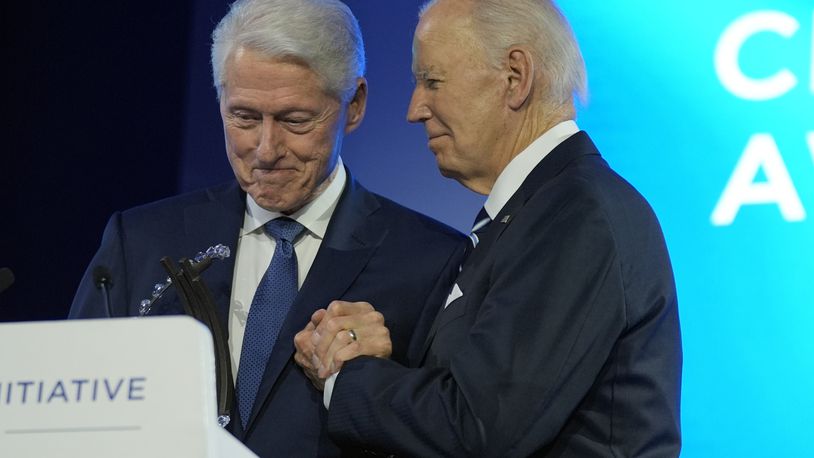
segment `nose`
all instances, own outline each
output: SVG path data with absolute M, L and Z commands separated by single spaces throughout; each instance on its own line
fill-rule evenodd
M 279 127 L 276 121 L 272 118 L 264 115 L 260 131 L 260 135 L 256 149 L 257 155 L 257 159 L 266 163 L 275 161 L 282 150 L 280 144 L 282 137 L 281 133 L 278 131 Z
M 408 122 L 414 123 L 427 121 L 431 116 L 431 112 L 426 102 L 423 89 L 418 85 L 413 91 L 407 114 L 407 118 Z

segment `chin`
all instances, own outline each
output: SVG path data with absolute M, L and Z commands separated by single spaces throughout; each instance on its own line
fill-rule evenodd
M 265 189 L 257 185 L 249 187 L 246 191 L 259 206 L 269 211 L 282 212 L 287 206 L 285 200 L 281 200 L 279 194 Z
M 276 212 L 284 212 L 284 205 L 277 201 L 269 199 L 253 197 L 256 203 L 261 207 L 266 210 Z
M 293 213 L 303 207 L 309 200 L 307 197 L 303 197 L 292 195 L 283 196 L 276 194 L 261 193 L 257 195 L 251 194 L 257 204 L 267 210 L 287 214 Z
M 453 179 L 460 182 L 464 178 L 462 174 L 457 170 L 452 168 L 446 167 L 438 163 L 438 168 L 441 175 L 446 178 Z
M 447 178 L 454 178 L 455 176 L 453 172 L 452 171 L 439 166 L 439 171 L 441 175 Z

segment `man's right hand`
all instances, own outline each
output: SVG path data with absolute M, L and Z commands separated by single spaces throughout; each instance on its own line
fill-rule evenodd
M 314 385 L 322 391 L 324 384 L 324 380 L 332 374 L 338 372 L 345 361 L 364 355 L 384 358 L 388 358 L 392 352 L 392 343 L 382 314 L 376 311 L 371 304 L 364 302 L 333 301 L 327 309 L 321 309 L 315 312 L 306 327 L 296 335 L 294 341 L 296 349 L 295 360 L 303 369 Z

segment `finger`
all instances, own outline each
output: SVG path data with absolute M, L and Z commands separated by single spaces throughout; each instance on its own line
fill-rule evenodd
M 335 335 L 339 330 L 357 327 L 370 323 L 375 323 L 377 316 L 382 324 L 384 321 L 383 316 L 372 307 L 369 303 L 363 302 L 358 302 L 354 303 L 339 301 L 333 301 L 329 306 L 314 332 L 319 335 L 315 339 L 315 345 L 320 345 L 317 341 L 328 335 Z M 337 323 L 341 323 L 343 327 L 338 327 Z M 325 348 L 330 344 L 326 343 Z
M 373 306 L 369 303 L 365 302 L 351 302 L 336 300 L 330 303 L 326 310 L 328 318 L 352 315 L 365 313 L 374 310 Z
M 370 336 L 366 338 L 364 344 L 360 341 L 352 341 L 338 349 L 333 355 L 331 363 L 331 367 L 332 371 L 327 372 L 326 377 L 332 373 L 338 372 L 342 367 L 344 363 L 357 357 L 365 355 L 374 356 L 381 358 L 388 358 L 392 352 L 392 345 L 389 337 L 389 333 L 384 333 L 376 336 Z
M 308 370 L 315 371 L 315 369 L 312 364 L 310 358 L 302 353 L 298 352 L 294 356 L 295 361 L 301 368 L 307 372 Z
M 364 315 L 361 324 L 354 324 L 352 328 L 357 339 L 358 347 L 358 355 L 365 355 L 383 358 L 389 358 L 392 353 L 392 344 L 389 330 L 384 323 L 384 317 L 378 312 L 374 311 Z M 336 364 L 336 360 L 334 357 L 334 363 Z
M 314 331 L 311 335 L 312 342 L 315 347 L 320 338 L 320 334 L 317 330 L 318 325 L 321 323 L 327 313 L 325 309 L 319 309 L 313 313 L 311 317 L 311 321 L 307 324 L 305 330 L 310 329 Z
M 375 318 L 379 317 L 379 322 L 383 323 L 383 317 L 373 307 L 370 303 L 362 302 L 332 301 L 329 305 L 316 328 L 312 337 L 312 343 L 314 347 L 314 355 L 311 360 L 315 368 L 328 370 L 330 366 L 330 358 L 327 354 L 338 332 L 348 329 L 354 329 L 367 323 L 376 322 Z
M 340 330 L 337 334 L 329 346 L 323 354 L 320 354 L 319 373 L 320 377 L 326 377 L 331 374 L 337 372 L 339 368 L 333 364 L 333 358 L 335 353 L 340 349 L 354 342 L 355 342 L 348 330 Z
M 344 363 L 359 356 L 363 356 L 362 349 L 362 345 L 358 341 L 350 344 L 340 349 L 334 354 L 333 359 L 333 365 L 337 367 L 337 371 L 342 367 Z
M 326 331 L 325 324 L 334 318 L 339 317 L 357 315 L 361 315 L 374 310 L 373 306 L 366 302 L 351 302 L 334 300 L 330 303 L 327 309 L 322 309 L 318 310 L 312 314 L 311 321 L 316 327 L 314 338 L 314 344 L 317 345 Z
M 365 313 L 333 318 L 322 323 L 325 333 L 334 336 L 348 329 L 353 329 L 357 338 L 362 342 L 362 354 L 380 357 L 390 357 L 392 346 L 389 336 L 389 331 L 385 325 L 383 315 L 377 311 L 373 310 Z M 320 362 L 314 361 L 314 367 L 329 368 L 331 363 L 329 349 L 333 343 L 333 338 L 329 342 L 324 340 L 313 350 Z M 368 337 L 379 337 L 382 339 L 372 340 Z
M 318 343 L 315 345 L 314 352 L 320 361 L 316 366 L 326 368 L 330 367 L 331 357 L 328 352 L 338 335 L 342 334 L 345 340 L 337 344 L 347 344 L 348 340 L 352 340 L 346 329 L 356 329 L 362 326 L 364 320 L 358 315 L 335 317 L 321 323 L 318 329 L 322 327 L 322 334 Z M 357 339 L 359 337 L 357 329 Z
M 338 371 L 341 367 L 343 361 L 339 361 L 337 365 L 335 359 L 335 354 L 342 349 L 350 345 L 358 346 L 357 342 L 352 337 L 348 330 L 339 332 L 326 352 L 325 358 L 322 362 L 322 366 L 319 370 L 319 376 L 324 378 Z
M 315 327 L 309 323 L 304 330 L 297 333 L 294 337 L 294 344 L 297 353 L 300 353 L 310 360 L 314 352 L 315 347 L 312 342 L 312 338 Z
M 297 350 L 306 349 L 312 346 L 312 336 L 314 332 L 315 327 L 309 323 L 306 328 L 298 332 L 294 337 L 294 343 Z
M 361 329 L 365 337 L 363 338 L 358 336 L 358 331 L 357 334 L 360 354 L 382 358 L 389 358 L 392 353 L 392 343 L 390 336 L 389 329 L 382 325 Z
M 311 317 L 311 321 L 308 323 L 315 327 L 320 323 L 327 312 L 325 309 L 319 309 L 313 313 Z
M 294 357 L 295 361 L 302 369 L 304 374 L 309 380 L 316 389 L 320 391 L 324 391 L 324 379 L 319 378 L 317 371 L 312 367 L 307 359 L 301 354 L 297 353 Z

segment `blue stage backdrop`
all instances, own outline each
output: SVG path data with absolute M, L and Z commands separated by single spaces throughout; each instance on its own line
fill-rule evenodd
M 563 0 L 561 4 L 581 44 L 590 77 L 590 100 L 580 108 L 578 124 L 591 135 L 610 164 L 646 196 L 660 217 L 671 253 L 678 287 L 685 353 L 682 411 L 685 457 L 814 457 L 810 428 L 814 421 L 814 319 L 813 282 L 814 226 L 814 8 L 810 0 L 735 0 L 667 2 L 642 1 Z M 343 158 L 364 185 L 465 231 L 483 200 L 438 174 L 421 127 L 406 124 L 405 115 L 411 91 L 410 46 L 419 1 L 347 1 L 358 17 L 366 40 L 369 65 L 370 102 L 363 127 L 346 139 Z M 208 68 L 208 33 L 227 7 L 223 1 L 198 0 L 191 46 L 182 188 L 189 189 L 232 177 L 223 152 L 223 140 Z

